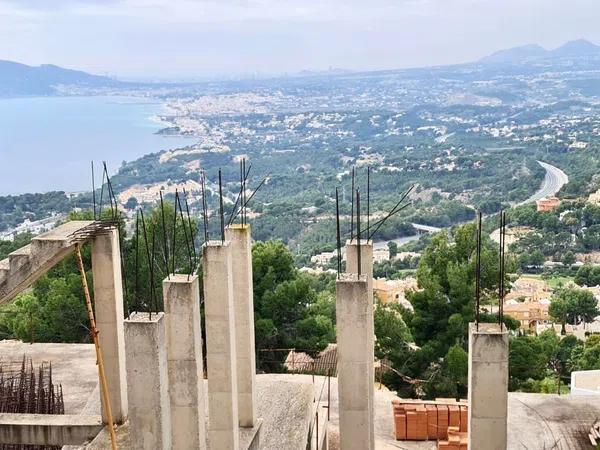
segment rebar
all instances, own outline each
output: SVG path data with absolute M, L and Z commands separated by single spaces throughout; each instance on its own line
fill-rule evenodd
M 479 211 L 477 215 L 476 247 L 476 327 L 479 331 L 480 311 L 481 284 L 481 258 L 482 236 L 482 213 Z
M 336 228 L 337 250 L 337 275 L 339 279 L 341 271 L 341 240 L 340 225 L 339 204 L 339 200 L 338 189 L 336 186 Z
M 360 277 L 361 273 L 361 231 L 360 208 L 360 192 L 357 188 L 356 193 L 356 209 L 357 213 L 356 218 L 357 240 L 357 272 Z
M 51 364 L 43 364 L 34 369 L 33 363 L 31 359 L 24 356 L 20 363 L 0 362 L 0 413 L 25 414 L 64 414 L 64 403 L 62 386 L 54 384 Z M 61 446 L 8 444 L 0 444 L 0 450 L 60 450 Z

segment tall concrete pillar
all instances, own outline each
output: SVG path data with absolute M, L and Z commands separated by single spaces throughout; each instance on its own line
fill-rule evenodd
M 203 246 L 203 256 L 205 315 L 208 380 L 209 412 L 209 447 L 216 450 L 220 449 L 239 450 L 238 407 L 235 343 L 235 321 L 233 301 L 233 286 L 231 246 L 229 242 L 209 241 Z
M 127 387 L 129 402 L 129 419 L 132 450 L 169 450 L 173 448 L 171 438 L 171 421 L 165 334 L 165 326 L 164 313 L 152 313 L 151 318 L 148 313 L 134 313 L 124 322 L 127 362 Z
M 360 273 L 366 276 L 368 288 L 369 301 L 373 306 L 373 244 L 371 240 L 360 240 Z M 358 272 L 359 247 L 357 239 L 353 239 L 346 242 L 346 273 L 357 274 Z M 369 397 L 370 401 L 369 409 L 371 417 L 374 417 L 374 385 L 375 381 L 374 364 L 374 346 L 370 348 L 372 364 L 368 368 L 371 381 L 370 388 L 370 393 Z M 374 340 L 374 321 L 372 313 L 367 321 L 366 325 Z M 375 443 L 374 421 L 370 421 L 370 431 L 369 429 L 371 446 L 374 447 Z
M 499 324 L 479 324 L 479 330 L 476 329 L 476 325 L 471 323 L 469 329 L 469 385 L 468 389 L 469 409 L 468 429 L 469 433 L 469 448 L 480 450 L 507 450 L 507 413 L 508 391 L 508 334 L 505 327 L 501 332 Z
M 92 241 L 92 263 L 95 315 L 103 357 L 110 399 L 113 421 L 120 424 L 125 421 L 128 413 L 128 403 L 126 377 L 125 344 L 123 325 L 124 318 L 123 305 L 123 296 L 119 239 L 117 230 L 113 230 L 105 234 L 94 237 Z M 107 422 L 104 404 L 102 410 L 103 422 Z
M 233 297 L 235 324 L 235 340 L 238 398 L 238 419 L 240 427 L 254 427 L 256 419 L 256 399 L 255 378 L 256 372 L 254 318 L 252 261 L 251 244 L 251 230 L 250 225 L 236 225 L 226 227 L 225 233 L 226 239 L 230 242 L 232 255 Z
M 368 326 L 373 317 L 373 306 L 369 293 L 366 275 L 342 274 L 336 283 L 336 308 L 338 359 L 338 387 L 339 409 L 340 450 L 374 450 L 374 440 L 370 431 L 373 429 L 374 417 L 371 411 L 373 400 L 373 384 L 372 373 L 369 368 L 373 366 L 373 335 Z
M 206 449 L 205 405 L 203 383 L 203 361 L 200 317 L 198 276 L 172 274 L 163 281 L 163 294 L 166 324 L 166 337 L 169 389 L 172 425 L 171 436 L 173 449 L 190 450 Z

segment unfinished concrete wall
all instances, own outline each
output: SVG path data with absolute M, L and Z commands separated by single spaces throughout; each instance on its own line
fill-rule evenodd
M 372 306 L 374 301 L 373 292 L 373 243 L 369 240 L 361 240 L 359 247 L 357 239 L 353 239 L 346 242 L 346 273 L 355 274 L 359 274 L 359 248 L 360 250 L 360 273 L 366 276 L 368 288 L 368 295 Z M 370 348 L 372 364 L 368 367 L 369 373 L 371 381 L 369 399 L 370 402 L 369 409 L 371 417 L 375 414 L 373 401 L 374 397 L 374 384 L 375 380 L 374 363 L 374 346 Z M 374 340 L 374 322 L 372 313 L 366 324 Z M 370 433 L 371 446 L 374 446 L 375 440 L 374 421 L 371 421 L 369 433 Z
M 237 450 L 239 446 L 237 384 L 235 346 L 235 321 L 233 301 L 233 286 L 231 246 L 228 242 L 210 241 L 203 246 L 203 257 L 206 341 L 207 355 L 209 410 L 209 448 L 214 449 L 226 449 Z
M 198 276 L 172 274 L 162 282 L 166 324 L 166 337 L 169 387 L 172 425 L 171 435 L 174 449 L 189 450 L 206 449 L 205 406 L 203 383 L 203 361 L 200 317 Z
M 171 431 L 171 420 L 166 349 L 166 335 L 164 313 L 152 313 L 150 318 L 149 313 L 133 313 L 125 322 L 124 326 L 127 352 L 127 388 L 129 403 L 129 418 L 132 450 L 172 450 Z
M 507 450 L 507 415 L 508 393 L 508 334 L 505 327 L 502 332 L 498 324 L 488 324 L 480 323 L 478 330 L 476 325 L 471 323 L 469 329 L 469 422 L 468 426 L 469 436 L 469 448 L 481 450 Z
M 235 324 L 235 340 L 238 398 L 238 418 L 240 427 L 254 427 L 256 420 L 256 385 L 255 376 L 256 372 L 254 318 L 253 283 L 251 244 L 251 230 L 250 225 L 232 225 L 225 229 L 226 240 L 230 242 L 232 255 L 233 297 Z
M 128 403 L 126 377 L 125 344 L 123 325 L 124 318 L 123 305 L 123 295 L 120 250 L 118 231 L 114 229 L 92 239 L 92 263 L 95 315 L 99 336 L 110 398 L 113 421 L 119 424 L 125 422 L 128 412 Z M 102 411 L 103 421 L 107 422 L 104 405 Z
M 374 435 L 370 432 L 374 427 L 374 417 L 371 411 L 373 403 L 373 383 L 372 372 L 369 368 L 373 366 L 373 335 L 367 323 L 373 319 L 373 306 L 369 294 L 367 279 L 366 275 L 342 274 L 336 283 L 336 310 L 337 324 L 339 417 L 340 445 L 341 450 L 374 450 Z

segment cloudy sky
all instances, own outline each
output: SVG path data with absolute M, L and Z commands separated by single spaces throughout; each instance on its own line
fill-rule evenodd
M 535 42 L 549 48 L 556 47 L 569 40 L 584 38 L 600 44 L 600 0 L 0 0 L 0 58 L 32 64 L 50 63 L 123 77 L 146 78 L 152 77 L 175 78 L 217 75 L 258 73 L 265 74 L 325 69 L 335 67 L 357 70 L 399 68 L 462 62 L 476 59 L 499 49 Z

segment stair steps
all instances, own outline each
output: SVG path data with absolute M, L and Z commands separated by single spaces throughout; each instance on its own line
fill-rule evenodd
M 33 238 L 30 244 L 10 253 L 7 259 L 0 261 L 0 304 L 10 300 L 20 292 L 27 288 L 48 270 L 67 256 L 73 251 L 76 240 L 74 234 L 83 230 L 92 225 L 93 221 L 70 221 L 48 232 Z

